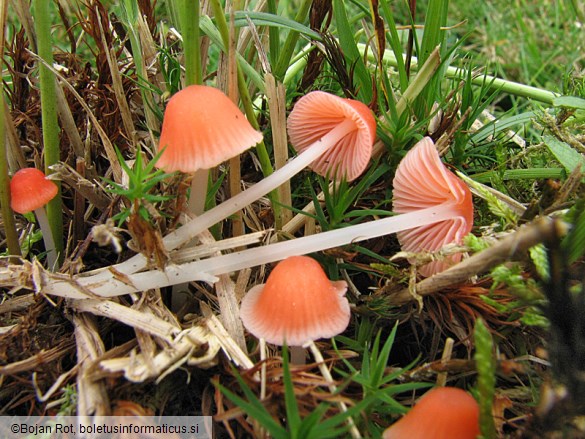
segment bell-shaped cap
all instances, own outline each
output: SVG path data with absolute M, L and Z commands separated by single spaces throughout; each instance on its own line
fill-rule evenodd
M 398 166 L 393 183 L 393 210 L 398 213 L 407 213 L 447 203 L 451 205 L 453 217 L 447 220 L 397 233 L 398 238 L 404 251 L 416 252 L 427 251 L 437 251 L 445 245 L 452 243 L 459 244 L 465 235 L 470 232 L 473 225 L 473 206 L 471 193 L 466 184 L 443 165 L 433 142 L 429 137 L 425 137 L 414 146 L 406 155 Z M 424 276 L 429 276 L 447 268 L 461 259 L 461 254 L 456 254 L 442 261 L 431 262 L 420 268 L 419 272 Z
M 349 324 L 350 316 L 350 307 L 345 295 L 347 285 L 345 281 L 330 281 L 317 261 L 307 256 L 294 256 L 281 261 L 270 274 L 266 283 L 253 287 L 241 301 L 240 316 L 246 329 L 254 335 L 276 345 L 284 345 L 285 339 L 288 346 L 301 346 L 308 342 L 321 338 L 330 338 L 344 331 Z
M 57 195 L 58 191 L 57 185 L 52 181 L 46 178 L 45 174 L 37 168 L 24 168 L 17 171 L 13 176 L 10 182 L 11 200 L 11 207 L 15 212 L 23 214 L 33 211 L 40 208 L 45 205 Z
M 371 110 L 364 104 L 358 101 L 339 97 L 322 91 L 313 91 L 300 98 L 295 105 L 287 120 L 287 126 L 290 142 L 297 152 L 301 152 L 323 137 L 344 121 L 351 120 L 355 122 L 355 129 L 345 136 L 329 149 L 309 166 L 319 174 L 336 180 L 343 179 L 351 181 L 358 177 L 365 169 L 371 157 L 373 144 L 376 137 L 376 122 Z
M 165 111 L 158 151 L 165 148 L 155 166 L 168 172 L 181 171 L 187 173 L 192 173 L 200 169 L 210 169 L 229 159 L 238 155 L 262 140 L 262 134 L 254 130 L 238 107 L 221 91 L 212 87 L 201 85 L 191 85 L 176 93 L 169 101 Z
M 451 387 L 439 387 L 428 391 L 410 411 L 403 417 L 383 432 L 383 439 L 475 439 L 480 434 L 479 421 L 479 407 L 474 398 L 462 389 Z

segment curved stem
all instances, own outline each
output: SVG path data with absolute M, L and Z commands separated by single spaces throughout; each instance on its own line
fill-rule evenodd
M 93 276 L 76 278 L 77 282 L 84 288 L 90 289 L 93 294 L 108 297 L 122 295 L 154 288 L 159 288 L 184 282 L 199 281 L 213 282 L 215 276 L 281 260 L 291 256 L 302 255 L 349 244 L 447 220 L 455 217 L 454 205 L 451 201 L 424 209 L 321 233 L 250 249 L 179 265 L 168 266 L 165 271 L 155 270 L 127 276 L 122 280 L 119 276 L 115 278 L 110 272 L 104 272 L 110 276 L 105 278 L 102 273 Z M 80 299 L 87 296 L 64 282 L 56 282 L 44 287 L 43 291 L 48 294 L 61 295 L 76 294 Z
M 355 122 L 348 120 L 338 126 L 311 146 L 283 167 L 262 180 L 250 188 L 229 199 L 190 221 L 177 230 L 167 235 L 163 240 L 166 250 L 171 251 L 186 243 L 203 231 L 226 218 L 270 192 L 291 178 L 315 160 L 334 144 L 350 132 L 355 129 Z M 118 272 L 125 274 L 135 273 L 146 266 L 146 259 L 142 254 L 138 254 L 124 262 L 113 267 Z M 103 280 L 113 277 L 109 270 L 95 275 L 94 280 Z

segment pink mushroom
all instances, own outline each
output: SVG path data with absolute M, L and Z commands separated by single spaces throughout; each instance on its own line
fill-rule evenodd
M 358 101 L 346 99 L 321 91 L 314 91 L 304 96 L 298 100 L 287 120 L 287 129 L 291 143 L 297 152 L 303 152 L 345 120 L 352 120 L 359 129 L 350 132 L 310 164 L 311 169 L 323 176 L 327 176 L 337 180 L 342 179 L 351 181 L 358 177 L 365 169 L 371 157 L 373 141 L 375 140 L 376 124 L 369 108 L 364 104 Z
M 13 176 L 10 182 L 11 200 L 11 207 L 15 212 L 23 214 L 34 211 L 41 230 L 47 253 L 47 259 L 48 265 L 51 270 L 56 268 L 58 258 L 56 253 L 54 239 L 44 206 L 58 194 L 58 186 L 52 181 L 46 178 L 45 174 L 41 171 L 35 168 L 24 168 L 17 171 Z
M 191 85 L 176 93 L 169 101 L 165 110 L 159 146 L 159 151 L 163 151 L 156 165 L 168 172 L 180 171 L 191 175 L 191 192 L 187 207 L 188 212 L 200 215 L 204 210 L 208 181 L 208 170 L 241 153 L 260 142 L 264 136 L 252 127 L 238 107 L 222 92 L 215 88 L 203 85 Z
M 462 389 L 451 387 L 437 387 L 427 392 L 411 410 L 403 417 L 383 432 L 383 439 L 476 439 L 480 433 L 479 420 L 479 407 L 474 398 Z
M 191 85 L 173 95 L 166 107 L 158 150 L 164 149 L 156 165 L 168 172 L 181 171 L 185 173 L 192 173 L 201 169 L 210 169 L 250 148 L 262 140 L 262 134 L 254 130 L 241 111 L 226 95 L 216 88 L 203 85 Z
M 306 343 L 321 338 L 330 338 L 344 331 L 349 324 L 350 310 L 348 301 L 345 297 L 347 286 L 346 281 L 330 281 L 317 261 L 307 256 L 294 256 L 281 261 L 270 274 L 265 284 L 256 285 L 246 295 L 241 303 L 240 316 L 246 328 L 257 337 L 277 345 L 283 345 L 285 341 L 290 346 L 302 346 Z
M 451 217 L 435 223 L 398 232 L 397 235 L 403 249 L 410 252 L 435 251 L 450 243 L 460 244 L 464 236 L 470 232 L 473 224 L 473 206 L 470 190 L 462 181 L 445 167 L 441 161 L 433 142 L 429 137 L 425 137 L 412 148 L 403 159 L 396 172 L 393 183 L 394 188 L 393 211 L 404 214 L 418 211 L 435 206 L 446 205 L 452 213 Z M 461 254 L 456 254 L 442 261 L 435 261 L 420 267 L 419 272 L 424 276 L 430 276 L 447 268 L 461 259 Z

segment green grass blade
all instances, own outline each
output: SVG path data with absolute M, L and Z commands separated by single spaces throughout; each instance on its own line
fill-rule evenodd
M 244 381 L 239 374 L 236 369 L 232 367 L 235 376 L 246 398 L 244 399 L 225 387 L 218 383 L 214 383 L 227 398 L 229 399 L 247 414 L 258 421 L 274 438 L 287 439 L 288 435 L 286 431 L 270 414 L 259 399 L 254 394 L 248 385 Z
M 345 57 L 348 67 L 354 74 L 354 83 L 357 89 L 357 97 L 361 102 L 369 103 L 372 99 L 372 82 L 370 73 L 367 68 L 358 49 L 354 35 L 342 0 L 334 0 L 333 8 L 339 43 Z
M 282 349 L 283 367 L 283 381 L 285 392 L 285 407 L 287 418 L 288 429 L 289 429 L 291 439 L 295 439 L 299 437 L 298 432 L 301 425 L 301 419 L 299 413 L 298 405 L 294 391 L 294 387 L 292 383 L 289 360 L 289 349 L 285 344 Z
M 270 26 L 268 30 L 269 34 L 269 53 L 270 61 L 272 65 L 276 65 L 279 57 L 280 49 L 280 34 L 278 26 Z M 277 7 L 276 0 L 267 0 L 267 10 L 271 17 L 277 17 Z
M 474 357 L 478 374 L 477 389 L 480 408 L 480 428 L 483 439 L 492 439 L 496 438 L 496 430 L 494 420 L 492 414 L 492 408 L 495 392 L 496 379 L 495 374 L 496 367 L 493 342 L 490 332 L 481 319 L 477 319 L 475 324 L 474 337 L 476 351 Z
M 302 23 L 301 17 L 299 17 L 299 22 L 289 18 L 264 12 L 250 11 L 237 11 L 234 15 L 235 21 L 234 23 L 236 27 L 241 27 L 248 26 L 248 17 L 256 26 L 267 26 L 271 28 L 280 28 L 295 32 L 317 41 L 322 40 L 321 35 Z
M 179 7 L 177 8 L 180 13 L 181 32 L 183 36 L 183 41 L 185 64 L 185 81 L 186 85 L 198 84 L 202 84 L 202 75 L 200 49 L 199 36 L 199 16 L 200 4 L 199 0 L 179 0 Z
M 43 136 L 45 175 L 53 173 L 51 166 L 60 161 L 60 142 L 59 135 L 60 129 L 57 116 L 56 82 L 53 74 L 48 67 L 41 63 L 39 67 L 40 73 L 41 106 L 42 118 L 42 132 Z M 52 47 L 50 2 L 43 0 L 33 0 L 38 54 L 49 66 L 53 64 L 53 58 Z M 59 261 L 63 261 L 63 212 L 60 182 L 55 181 L 59 189 L 57 196 L 47 204 L 47 214 L 53 236 L 53 240 L 55 244 L 55 250 Z
M 273 72 L 276 78 L 282 81 L 286 72 L 289 67 L 292 56 L 300 35 L 298 31 L 291 28 L 284 43 L 276 65 Z M 295 20 L 296 23 L 303 23 L 307 18 L 312 2 L 311 0 L 303 0 L 296 15 Z M 309 29 L 309 32 L 313 35 L 317 33 Z M 302 31 L 308 35 L 306 30 Z M 297 25 L 293 26 L 297 28 Z
M 395 21 L 394 22 L 393 14 L 389 7 L 388 1 L 381 1 L 380 4 L 383 18 L 387 22 L 389 38 L 387 38 L 396 60 L 396 66 L 399 76 L 400 91 L 404 92 L 408 86 L 409 82 L 408 74 L 407 74 L 403 57 L 402 42 L 398 33 Z
M 550 135 L 543 136 L 543 141 L 556 158 L 570 174 L 574 169 L 574 168 L 580 165 L 582 172 L 585 165 L 585 157 L 566 143 L 561 141 Z

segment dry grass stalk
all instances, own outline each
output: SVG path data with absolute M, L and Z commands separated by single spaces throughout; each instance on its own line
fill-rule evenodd
M 4 121 L 6 134 L 7 150 L 8 168 L 10 173 L 14 173 L 18 170 L 27 166 L 26 159 L 20 146 L 20 142 L 16 130 L 13 119 L 11 115 L 6 102 L 5 101 L 1 104 L 4 105 Z
M 289 157 L 286 127 L 286 94 L 284 86 L 281 82 L 277 82 L 272 73 L 265 73 L 265 90 L 270 116 L 270 120 L 272 131 L 273 150 L 275 165 L 275 170 L 282 168 L 287 162 Z M 275 209 L 275 220 L 276 230 L 281 230 L 292 218 L 292 211 L 286 208 L 286 206 L 292 206 L 292 199 L 290 181 L 284 182 L 284 184 L 277 188 L 278 196 L 281 206 Z
M 126 132 L 126 136 L 133 148 L 135 150 L 137 141 L 136 136 L 136 132 L 131 112 L 124 90 L 122 82 L 121 75 L 115 53 L 113 49 L 108 47 L 105 36 L 105 32 L 103 29 L 103 24 L 99 14 L 95 14 L 97 15 L 99 25 L 102 30 L 100 33 L 103 50 L 111 73 L 112 87 L 118 105 L 124 128 Z
M 146 361 L 143 353 L 131 352 L 130 356 L 103 360 L 99 364 L 101 369 L 110 373 L 123 373 L 126 379 L 133 382 L 142 382 L 155 378 L 161 379 L 169 373 L 186 364 L 195 365 L 201 368 L 208 368 L 216 365 L 216 358 L 220 345 L 216 337 L 206 328 L 202 326 L 196 326 L 180 333 L 171 345 L 164 348 L 153 357 Z
M 181 333 L 181 328 L 150 313 L 134 309 L 109 300 L 85 299 L 87 300 L 70 300 L 70 307 L 79 312 L 84 312 L 118 321 L 137 329 L 141 330 L 169 343 L 172 343 L 174 337 Z
M 444 347 L 442 356 L 440 361 L 442 365 L 447 363 L 450 360 L 453 353 L 454 339 L 450 337 L 448 337 L 445 342 L 445 346 Z M 437 386 L 445 386 L 447 382 L 447 376 L 448 376 L 447 372 L 440 372 L 437 376 L 436 382 Z
M 237 105 L 239 100 L 238 83 L 238 69 L 236 57 L 237 50 L 236 45 L 238 38 L 238 32 L 234 24 L 234 13 L 233 9 L 230 13 L 229 42 L 227 49 L 227 56 L 222 52 L 222 65 L 228 67 L 224 69 L 219 68 L 219 73 L 225 73 L 220 76 L 226 83 L 227 96 Z M 241 157 L 238 155 L 229 160 L 229 174 L 228 178 L 229 192 L 232 197 L 241 192 Z M 242 211 L 238 211 L 234 216 L 232 220 L 232 236 L 235 237 L 244 235 L 245 231 Z
M 0 366 L 0 375 L 12 375 L 33 370 L 64 356 L 72 351 L 75 346 L 73 340 L 63 340 L 55 346 L 49 349 L 43 349 L 37 353 L 25 359 Z
M 235 291 L 235 285 L 227 273 L 219 276 L 219 280 L 215 285 L 220 312 L 221 320 L 227 331 L 236 342 L 239 347 L 244 351 L 246 350 L 246 344 L 243 325 L 239 317 L 239 305 Z M 199 235 L 202 245 L 212 244 L 216 241 L 208 230 Z M 220 255 L 219 251 L 216 255 Z
M 132 54 L 128 54 L 133 61 L 136 68 L 142 100 L 142 105 L 147 127 L 154 143 L 153 132 L 160 132 L 160 123 L 154 112 L 155 105 L 156 100 L 153 91 L 148 87 L 149 77 L 148 73 L 150 65 L 155 63 L 157 59 L 156 55 L 157 51 L 154 41 L 142 14 L 137 12 L 135 27 L 131 26 L 129 30 L 135 37 L 140 47 L 132 49 L 141 51 L 141 56 L 132 56 Z
M 73 317 L 74 330 L 77 349 L 77 363 L 78 367 L 77 380 L 77 390 L 78 396 L 77 415 L 83 417 L 89 417 L 93 415 L 102 416 L 106 416 L 110 414 L 110 403 L 104 380 L 95 380 L 90 377 L 87 372 L 90 368 L 93 361 L 97 360 L 105 352 L 105 348 L 99 334 L 94 316 L 83 314 L 74 314 Z
M 4 300 L 0 305 L 0 315 L 7 313 L 22 311 L 26 309 L 30 306 L 34 304 L 36 300 L 33 293 L 29 293 L 21 296 L 12 296 Z
M 194 260 L 201 259 L 226 250 L 231 250 L 244 247 L 250 245 L 260 243 L 267 233 L 267 231 L 262 231 L 258 232 L 250 233 L 237 237 L 224 239 L 224 240 L 209 242 L 192 247 L 182 248 L 170 254 L 172 263 L 179 264 Z
M 56 87 L 57 109 L 62 126 L 71 144 L 73 150 L 78 158 L 83 158 L 85 149 L 75 121 L 72 114 L 71 109 L 66 99 L 63 89 L 60 87 Z
M 247 369 L 254 367 L 254 364 L 243 350 L 238 345 L 225 329 L 219 320 L 213 313 L 210 307 L 205 303 L 201 301 L 200 305 L 202 313 L 206 320 L 205 322 L 206 326 L 215 336 L 219 342 L 222 349 L 228 358 L 237 366 Z
M 110 197 L 102 186 L 96 182 L 90 181 L 82 176 L 74 169 L 65 163 L 61 162 L 53 166 L 52 168 L 58 178 L 72 188 L 90 203 L 100 210 L 106 209 L 112 201 Z

